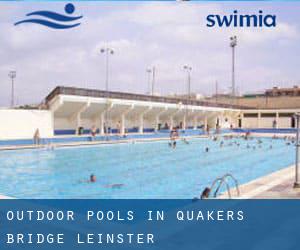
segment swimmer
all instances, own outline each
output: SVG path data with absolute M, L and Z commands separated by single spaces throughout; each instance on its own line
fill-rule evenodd
M 209 148 L 207 146 L 205 149 L 205 152 L 209 153 L 207 152 L 209 152 Z
M 203 191 L 200 197 L 202 199 L 208 199 L 210 194 L 211 190 L 210 188 L 206 187 Z
M 176 148 L 176 144 L 177 144 L 175 140 L 173 143 L 173 148 Z
M 182 141 L 186 144 L 191 144 L 185 139 L 187 138 L 183 138 Z
M 119 189 L 123 187 L 125 185 L 123 184 L 112 184 L 108 185 L 105 187 L 110 188 Z
M 93 173 L 92 175 L 91 173 L 89 182 L 94 183 L 96 182 L 96 177 Z

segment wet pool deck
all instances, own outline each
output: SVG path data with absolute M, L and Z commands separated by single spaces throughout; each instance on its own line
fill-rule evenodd
M 295 166 L 290 166 L 290 167 L 280 170 L 265 176 L 261 177 L 243 185 L 239 187 L 240 191 L 240 195 L 238 198 L 236 195 L 236 190 L 232 188 L 231 193 L 233 198 L 244 199 L 300 199 L 300 188 L 293 188 L 295 175 Z M 228 199 L 228 195 L 229 194 L 225 193 L 218 198 L 224 199 Z

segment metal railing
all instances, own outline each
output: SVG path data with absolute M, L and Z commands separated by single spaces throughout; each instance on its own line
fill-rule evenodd
M 147 95 L 130 93 L 118 92 L 106 91 L 100 90 L 88 89 L 69 87 L 57 86 L 46 98 L 45 100 L 48 104 L 55 96 L 60 95 L 72 95 L 90 97 L 106 98 L 119 99 L 133 100 L 140 101 L 157 102 L 177 104 L 200 106 L 215 107 L 225 108 L 244 109 L 249 109 L 249 107 L 242 106 L 238 105 L 224 104 L 216 103 L 212 103 L 205 101 L 193 100 L 189 100 L 178 98 L 167 97 Z
M 217 184 L 219 184 L 218 185 L 213 194 L 213 196 L 215 199 L 218 195 L 219 190 L 220 191 L 223 184 L 224 183 L 225 183 L 229 199 L 230 198 L 232 197 L 231 192 L 230 186 L 227 181 L 226 179 L 230 178 L 234 181 L 237 194 L 237 196 L 241 196 L 240 195 L 239 185 L 237 179 L 232 176 L 232 175 L 228 173 L 222 176 L 223 177 L 216 178 L 212 184 L 210 189 L 211 191 L 212 192 Z

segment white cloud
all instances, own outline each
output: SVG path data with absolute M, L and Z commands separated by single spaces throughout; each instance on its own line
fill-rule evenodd
M 17 92 L 20 102 L 38 102 L 53 87 L 64 84 L 84 87 L 103 88 L 105 72 L 104 56 L 99 52 L 102 47 L 107 45 L 115 49 L 115 53 L 110 60 L 110 89 L 145 93 L 147 89 L 147 81 L 146 68 L 155 64 L 157 71 L 156 89 L 163 93 L 187 91 L 184 84 L 185 73 L 182 69 L 183 64 L 189 64 L 193 67 L 192 76 L 192 89 L 207 94 L 213 92 L 215 80 L 219 80 L 220 89 L 227 90 L 230 82 L 231 53 L 228 42 L 229 36 L 234 34 L 238 36 L 237 59 L 237 82 L 244 91 L 257 89 L 281 80 L 295 82 L 299 80 L 298 68 L 294 64 L 296 57 L 295 50 L 299 50 L 299 36 L 298 17 L 293 17 L 298 21 L 292 23 L 286 19 L 289 9 L 282 10 L 278 25 L 275 29 L 234 28 L 207 28 L 204 21 L 208 13 L 230 13 L 228 4 L 204 3 L 145 3 L 111 4 L 79 3 L 77 11 L 85 15 L 81 26 L 75 29 L 64 31 L 56 31 L 32 25 L 14 27 L 12 16 L 16 15 L 22 17 L 26 14 L 27 8 L 17 7 L 13 4 L 9 5 L 10 15 L 0 15 L 0 81 L 4 87 L 0 97 L 0 104 L 9 104 L 8 95 L 10 86 L 7 75 L 7 71 L 13 68 L 17 70 Z M 61 10 L 63 5 L 44 4 L 43 7 Z M 31 9 L 37 8 L 38 3 L 32 4 Z M 295 6 L 300 10 L 300 5 Z

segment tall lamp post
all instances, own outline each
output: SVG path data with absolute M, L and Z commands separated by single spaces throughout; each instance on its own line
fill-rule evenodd
M 296 121 L 297 130 L 296 137 L 296 151 L 295 168 L 295 179 L 294 188 L 300 188 L 299 171 L 299 161 L 300 141 L 299 143 L 300 135 L 300 113 L 296 113 L 294 116 L 294 117 Z
M 145 71 L 147 72 L 148 84 L 148 89 L 147 94 L 149 94 L 150 95 L 152 91 L 150 90 L 152 89 L 151 86 L 151 80 L 152 70 L 153 69 L 149 68 Z
M 108 47 L 107 47 L 100 49 L 100 52 L 105 54 L 106 59 L 105 63 L 106 61 L 106 71 L 105 86 L 107 92 L 109 89 L 108 80 L 109 82 L 109 56 L 114 54 L 115 53 L 113 49 Z
M 191 75 L 192 67 L 187 65 L 184 65 L 183 68 L 187 73 L 187 86 L 188 96 L 188 100 L 190 100 L 191 90 Z
M 152 68 L 148 68 L 146 71 L 148 74 L 148 79 L 149 91 L 149 95 L 150 93 L 153 97 L 154 93 L 155 79 L 156 73 L 156 69 L 154 65 Z M 150 84 L 151 78 L 151 73 L 152 75 L 152 81 Z
M 113 55 L 115 53 L 113 49 L 109 47 L 103 47 L 105 48 L 101 48 L 100 52 L 104 54 L 105 54 L 105 64 L 106 70 L 105 77 L 105 81 L 106 99 L 107 105 L 105 114 L 106 132 L 107 134 L 108 132 L 108 107 L 109 103 L 108 102 L 109 94 L 108 90 L 109 92 L 109 56 Z
M 188 91 L 187 96 L 186 105 L 185 124 L 186 122 L 186 121 L 188 113 L 188 105 L 190 104 L 191 96 L 191 75 L 192 67 L 188 65 L 184 65 L 183 68 L 187 73 L 187 93 Z M 186 123 L 185 126 L 186 128 Z
M 11 81 L 11 107 L 14 107 L 15 103 L 15 102 L 14 98 L 15 100 L 14 85 L 14 80 L 16 77 L 16 71 L 10 71 L 8 75 L 10 77 Z
M 230 46 L 232 49 L 232 97 L 234 98 L 236 94 L 235 87 L 236 89 L 235 84 L 235 48 L 237 45 L 237 38 L 236 36 L 232 36 L 231 38 L 230 36 Z

